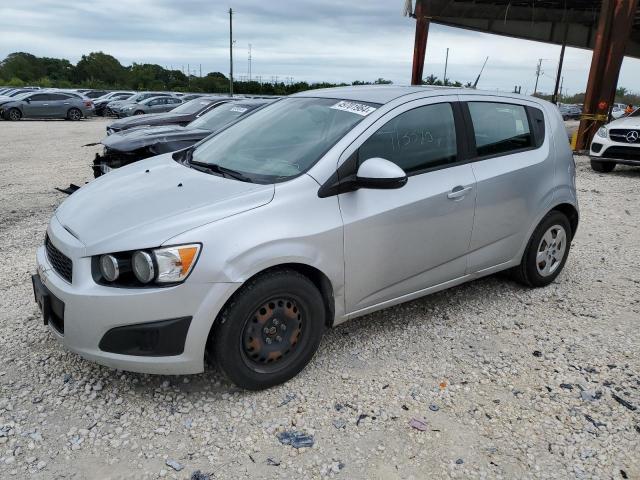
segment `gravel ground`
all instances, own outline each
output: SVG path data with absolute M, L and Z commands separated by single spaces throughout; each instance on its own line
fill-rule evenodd
M 194 377 L 166 377 L 126 373 L 95 365 L 63 350 L 43 325 L 32 296 L 30 275 L 34 270 L 34 255 L 53 210 L 66 197 L 52 188 L 91 180 L 89 165 L 96 148 L 80 146 L 101 139 L 107 121 L 98 119 L 76 123 L 61 121 L 0 122 L 0 249 L 5 260 L 0 264 L 0 478 L 189 478 L 196 470 L 212 478 L 318 478 L 324 476 L 353 479 L 462 478 L 640 478 L 639 263 L 640 169 L 620 167 L 606 176 L 591 171 L 585 158 L 578 158 L 578 184 L 583 218 L 564 272 L 552 286 L 536 290 L 523 289 L 502 276 L 491 277 L 358 319 L 328 332 L 308 369 L 285 385 L 257 394 L 237 390 L 212 369 Z M 314 436 L 314 447 L 297 449 L 279 442 L 277 434 L 291 430 Z M 422 431 L 409 425 L 412 419 L 420 420 Z

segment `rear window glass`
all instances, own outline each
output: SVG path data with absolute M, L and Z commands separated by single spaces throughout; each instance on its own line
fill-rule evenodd
M 521 105 L 487 102 L 469 102 L 468 105 L 472 120 L 478 157 L 503 154 L 527 148 L 534 146 L 533 139 L 525 107 Z

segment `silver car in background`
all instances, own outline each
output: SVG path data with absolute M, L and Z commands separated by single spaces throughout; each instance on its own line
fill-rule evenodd
M 77 95 L 56 91 L 35 91 L 33 92 L 26 92 L 9 99 L 0 100 L 0 117 L 8 120 L 15 121 L 25 118 L 61 118 L 76 121 L 94 115 L 94 109 L 93 102 L 86 98 L 81 98 Z
M 130 106 L 135 103 L 138 103 L 149 98 L 156 97 L 173 97 L 173 94 L 165 92 L 140 92 L 124 100 L 118 100 L 108 103 L 106 109 L 107 114 L 112 115 L 119 116 L 122 110 Z
M 154 113 L 164 113 L 172 110 L 184 102 L 181 99 L 169 96 L 154 96 L 136 103 L 129 104 L 123 107 L 119 111 L 119 116 L 124 117 Z
M 35 297 L 51 330 L 65 347 L 91 360 L 120 369 L 159 374 L 202 373 L 206 350 L 232 382 L 247 389 L 265 388 L 286 381 L 302 370 L 314 356 L 326 327 L 506 269 L 525 286 L 542 287 L 554 281 L 564 267 L 578 223 L 575 166 L 560 113 L 554 105 L 532 97 L 467 90 L 416 87 L 370 86 L 314 90 L 279 99 L 188 149 L 147 159 L 108 173 L 76 191 L 58 208 L 48 227 L 44 246 L 37 250 L 37 273 L 33 277 Z

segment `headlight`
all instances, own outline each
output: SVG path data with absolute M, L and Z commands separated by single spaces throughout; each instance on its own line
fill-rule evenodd
M 187 245 L 162 248 L 153 251 L 157 265 L 156 283 L 168 283 L 181 282 L 188 276 L 196 262 L 200 248 L 198 244 Z
M 142 283 L 146 284 L 153 280 L 155 275 L 155 271 L 153 259 L 149 253 L 142 251 L 138 251 L 133 254 L 132 261 L 133 272 L 136 278 Z
M 597 135 L 603 138 L 607 138 L 608 134 L 607 128 L 606 127 L 602 127 L 597 131 Z
M 106 254 L 96 258 L 99 275 L 96 280 L 103 283 L 132 287 L 147 285 L 152 283 L 161 284 L 170 284 L 179 283 L 185 280 L 191 272 L 198 258 L 201 246 L 197 244 L 186 244 L 147 250 Z
M 102 255 L 99 260 L 100 270 L 101 274 L 107 281 L 112 282 L 118 279 L 120 272 L 118 259 L 112 255 Z

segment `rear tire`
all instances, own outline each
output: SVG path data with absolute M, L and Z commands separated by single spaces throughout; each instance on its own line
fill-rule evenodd
M 287 381 L 299 373 L 310 362 L 320 343 L 325 324 L 325 311 L 323 298 L 317 288 L 308 278 L 293 270 L 276 270 L 258 276 L 248 281 L 231 299 L 216 319 L 210 340 L 210 351 L 222 372 L 234 383 L 240 387 L 251 390 L 265 389 Z
M 595 160 L 591 160 L 591 167 L 594 171 L 602 173 L 608 173 L 614 170 L 616 163 L 612 162 L 604 162 Z
M 526 248 L 522 258 L 521 264 L 513 269 L 513 275 L 516 281 L 526 286 L 535 288 L 546 286 L 553 282 L 563 269 L 569 254 L 571 241 L 573 233 L 568 219 L 563 213 L 554 210 L 544 217 L 534 231 Z
M 15 108 L 11 108 L 5 113 L 5 117 L 7 120 L 14 121 L 19 121 L 22 117 L 22 113 L 19 109 Z
M 138 110 L 134 112 L 134 115 L 142 115 L 146 112 L 139 110 Z
M 77 121 L 81 120 L 82 116 L 82 112 L 78 109 L 76 108 L 72 108 L 68 110 L 66 118 L 69 120 L 73 121 Z

